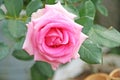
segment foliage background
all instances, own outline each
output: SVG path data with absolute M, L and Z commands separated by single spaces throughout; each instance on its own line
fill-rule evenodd
M 102 63 L 102 47 L 113 48 L 120 46 L 120 34 L 116 29 L 111 26 L 107 28 L 105 28 L 105 27 L 95 23 L 96 22 L 95 19 L 96 12 L 98 12 L 102 14 L 104 16 L 108 16 L 108 14 L 107 10 L 104 5 L 100 4 L 102 3 L 102 0 L 0 0 L 0 6 L 4 5 L 6 9 L 6 11 L 5 12 L 3 8 L 0 9 L 0 23 L 1 21 L 0 28 L 1 37 L 0 40 L 0 60 L 5 59 L 11 53 L 13 54 L 11 55 L 20 60 L 25 61 L 33 60 L 33 56 L 29 56 L 26 52 L 21 49 L 25 36 L 27 30 L 25 25 L 30 19 L 31 14 L 40 8 L 44 8 L 45 4 L 54 4 L 58 1 L 61 1 L 62 5 L 69 11 L 72 12 L 78 16 L 75 21 L 80 24 L 84 26 L 83 32 L 89 36 L 89 39 L 86 40 L 81 47 L 79 51 L 79 52 L 81 56 L 80 58 L 86 62 L 92 64 Z M 31 76 L 32 80 L 47 80 L 47 79 L 52 77 L 54 73 L 54 71 L 52 70 L 50 65 L 44 62 L 34 62 L 34 64 L 31 68 Z

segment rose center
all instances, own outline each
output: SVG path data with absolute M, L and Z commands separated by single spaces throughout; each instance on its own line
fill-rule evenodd
M 55 29 L 57 28 L 53 29 L 50 29 L 50 30 L 47 34 L 45 38 L 45 41 L 46 45 L 50 47 L 55 47 L 53 48 L 61 46 L 62 38 L 62 33 L 60 29 Z

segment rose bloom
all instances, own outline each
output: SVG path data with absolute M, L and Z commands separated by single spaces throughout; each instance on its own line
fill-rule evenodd
M 34 55 L 34 60 L 37 61 L 43 61 L 48 63 L 51 64 L 51 65 L 54 70 L 57 69 L 60 64 L 64 64 L 71 61 L 71 59 L 75 59 L 79 57 L 79 56 L 78 52 L 80 47 L 83 42 L 87 37 L 86 35 L 81 32 L 83 27 L 80 25 L 74 22 L 74 18 L 77 16 L 73 14 L 64 9 L 60 3 L 58 2 L 57 4 L 53 5 L 46 5 L 45 8 L 41 9 L 40 9 L 32 14 L 31 20 L 27 25 L 28 32 L 27 30 L 27 32 L 25 41 L 23 45 L 23 49 L 29 53 L 30 55 Z

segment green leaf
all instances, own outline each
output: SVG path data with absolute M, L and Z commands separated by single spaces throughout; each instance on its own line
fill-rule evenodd
M 33 56 L 31 56 L 23 50 L 14 50 L 12 55 L 16 58 L 20 60 L 24 60 L 24 61 L 28 60 L 32 60 L 33 58 Z
M 10 49 L 12 45 L 13 47 L 15 43 L 15 40 L 11 34 L 10 33 L 8 29 L 8 20 L 4 19 L 5 20 L 0 21 L 1 22 L 0 25 L 0 33 L 1 37 L 0 35 L 1 39 L 0 40 L 5 43 L 5 45 L 9 46 Z
M 83 31 L 84 33 L 88 33 L 90 29 L 93 25 L 93 21 L 90 17 L 84 16 L 85 17 L 80 17 L 80 18 L 76 20 L 76 22 L 82 25 L 83 27 L 84 25 Z
M 71 3 L 76 3 L 82 1 L 80 0 L 66 0 Z
M 31 21 L 31 17 L 29 17 L 27 18 L 25 23 L 29 23 Z
M 81 59 L 88 63 L 93 64 L 101 63 L 102 61 L 102 53 L 101 48 L 97 47 L 99 46 L 95 44 L 90 40 L 86 40 L 81 47 L 79 51 L 80 57 Z
M 65 4 L 63 7 L 69 12 L 70 12 L 78 16 L 79 16 L 79 12 L 76 8 L 75 5 L 71 4 Z
M 86 1 L 82 3 L 81 2 L 80 12 L 79 10 L 80 16 L 81 17 L 85 16 L 90 18 L 90 19 L 94 20 L 95 14 L 96 10 L 95 12 L 95 7 L 91 0 L 87 0 L 89 1 Z
M 79 13 L 80 17 L 80 18 L 76 20 L 76 22 L 84 26 L 83 31 L 83 32 L 87 34 L 92 26 L 93 24 L 94 19 L 95 15 L 95 7 L 91 0 L 86 0 L 88 1 L 83 1 L 81 4 Z
M 12 55 L 16 58 L 20 60 L 24 60 L 24 61 L 28 60 L 32 60 L 33 58 L 33 56 L 31 56 L 26 52 L 23 50 L 22 49 L 23 44 L 24 40 L 24 38 L 22 38 L 18 40 L 14 46 L 14 50 Z
M 86 17 L 81 17 L 81 18 L 76 20 L 77 23 L 79 23 L 84 26 L 88 26 L 92 27 L 90 25 L 94 24 L 93 23 L 92 19 L 88 17 L 84 16 Z
M 102 5 L 102 0 L 90 0 L 93 2 L 97 9 L 102 15 L 107 16 L 108 16 L 108 12 L 105 6 Z
M 24 38 L 21 38 L 17 40 L 14 46 L 14 49 L 17 50 L 21 50 L 24 42 Z
M 100 13 L 105 16 L 108 16 L 108 12 L 105 6 L 101 5 L 97 5 L 97 8 Z
M 95 25 L 89 32 L 89 37 L 92 41 L 104 46 L 111 48 L 115 47 L 120 46 L 120 33 L 112 27 L 108 29 L 105 28 L 101 26 L 97 25 Z
M 40 72 L 44 75 L 50 78 L 51 77 L 52 77 L 54 72 L 53 71 L 50 65 L 51 64 L 49 64 L 45 62 L 39 61 L 40 62 L 36 62 L 35 65 L 38 69 L 39 71 Z
M 6 57 L 9 53 L 9 48 L 5 45 L 2 43 L 0 43 L 0 60 Z
M 46 3 L 49 4 L 54 4 L 55 2 L 55 0 L 46 0 Z
M 2 3 L 3 5 L 3 0 L 0 0 L 0 7 L 1 5 Z
M 36 65 L 33 65 L 31 68 L 31 74 L 32 80 L 48 80 L 48 77 L 44 75 L 40 72 L 38 71 L 40 70 L 38 70 Z
M 15 20 L 9 20 L 8 23 L 8 29 L 11 35 L 15 38 L 19 38 L 25 36 L 26 28 L 25 23 L 21 21 Z
M 23 5 L 23 0 L 4 0 L 4 3 L 6 8 L 9 15 L 15 17 L 19 16 L 20 11 L 21 12 Z
M 103 3 L 102 2 L 102 0 L 90 0 L 96 5 Z
M 28 16 L 32 16 L 30 15 L 38 9 L 42 8 L 43 6 L 42 2 L 40 1 L 42 0 L 33 0 L 27 5 L 26 12 Z
M 120 55 L 120 47 L 116 47 L 109 50 L 111 51 L 109 53 L 113 54 L 117 55 L 115 54 Z
M 0 20 L 4 19 L 5 17 L 5 15 L 2 9 L 0 9 Z

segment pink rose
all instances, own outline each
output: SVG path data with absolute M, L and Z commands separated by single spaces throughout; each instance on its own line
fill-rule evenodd
M 34 55 L 34 60 L 37 61 L 43 61 L 48 63 L 51 64 L 51 65 L 54 70 L 61 64 L 63 64 L 71 61 L 71 59 L 75 59 L 79 57 L 79 56 L 78 52 L 80 47 L 83 42 L 87 37 L 86 35 L 81 32 L 83 27 L 80 25 L 74 22 L 74 18 L 77 16 L 65 10 L 59 2 L 57 4 L 53 5 L 46 5 L 45 8 L 41 9 L 40 9 L 36 12 L 33 13 L 31 18 L 31 22 L 28 23 L 27 26 L 28 29 L 25 41 L 23 47 L 23 49 L 29 53 L 30 55 Z

